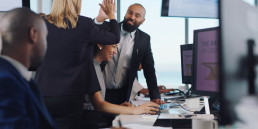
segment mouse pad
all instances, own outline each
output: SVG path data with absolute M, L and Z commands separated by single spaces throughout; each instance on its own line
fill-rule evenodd
M 169 127 L 173 127 L 173 129 L 191 129 L 192 127 L 192 119 L 157 119 L 154 124 L 153 126 Z

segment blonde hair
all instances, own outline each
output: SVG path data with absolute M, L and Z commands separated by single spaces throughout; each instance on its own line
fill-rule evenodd
M 47 16 L 46 17 L 46 21 L 47 19 L 50 23 L 55 25 L 60 28 L 65 28 L 63 29 L 69 28 L 69 23 L 71 24 L 72 28 L 75 28 L 77 26 L 78 16 L 79 14 L 80 16 L 81 8 L 81 0 L 53 0 L 51 13 Z

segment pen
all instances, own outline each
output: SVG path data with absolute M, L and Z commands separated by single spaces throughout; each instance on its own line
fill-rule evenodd
M 138 54 L 138 48 L 137 50 L 137 56 Z
M 122 125 L 119 115 L 118 117 L 118 121 L 119 127 L 122 127 Z
M 193 116 L 198 116 L 196 115 L 179 115 L 179 117 L 189 118 Z

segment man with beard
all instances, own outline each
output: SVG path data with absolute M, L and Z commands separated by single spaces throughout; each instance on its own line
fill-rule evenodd
M 140 4 L 132 4 L 128 9 L 122 23 L 120 23 L 121 29 L 121 35 L 120 42 L 118 48 L 118 53 L 113 57 L 111 61 L 106 64 L 104 75 L 105 82 L 107 90 L 106 91 L 106 101 L 116 104 L 120 104 L 125 101 L 129 101 L 130 96 L 134 80 L 137 75 L 138 67 L 141 63 L 147 83 L 150 93 L 150 99 L 154 102 L 160 104 L 165 103 L 160 100 L 160 95 L 159 90 L 157 86 L 157 82 L 154 65 L 154 61 L 151 49 L 150 40 L 150 36 L 144 32 L 137 28 L 145 21 L 145 16 L 146 12 L 144 7 Z M 104 22 L 107 16 L 100 9 L 99 15 L 96 17 L 95 22 L 97 24 L 101 24 L 102 27 L 108 29 L 107 26 L 108 22 Z
M 45 106 L 37 84 L 33 81 L 31 73 L 28 69 L 30 65 L 36 66 L 39 65 L 45 53 L 46 49 L 46 37 L 48 32 L 46 26 L 45 22 L 35 13 L 28 9 L 22 8 L 17 8 L 5 13 L 1 19 L 0 24 L 0 30 L 3 44 L 2 53 L 0 57 L 0 128 L 3 129 L 56 129 L 55 123 L 48 112 Z

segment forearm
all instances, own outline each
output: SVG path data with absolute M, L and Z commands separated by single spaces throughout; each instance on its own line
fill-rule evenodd
M 113 114 L 137 114 L 136 111 L 135 107 L 129 107 L 117 105 L 116 104 L 112 104 L 106 101 L 102 101 L 102 102 L 98 104 L 95 108 L 97 111 L 100 111 Z
M 93 105 L 95 109 L 95 110 L 104 112 L 114 114 L 136 114 L 137 110 L 135 110 L 134 111 L 135 107 L 128 107 L 112 104 L 106 101 L 102 100 L 102 98 L 100 93 L 99 91 L 93 94 L 90 94 L 89 96 Z
M 147 95 L 145 94 L 149 93 L 149 90 L 147 89 L 141 89 L 139 92 L 142 94 Z

